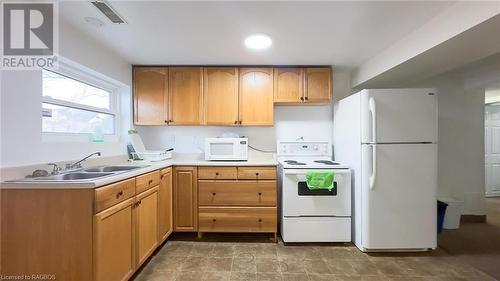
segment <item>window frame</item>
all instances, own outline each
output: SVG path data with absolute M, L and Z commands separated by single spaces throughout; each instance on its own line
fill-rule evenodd
M 118 141 L 121 121 L 119 111 L 120 101 L 119 94 L 120 86 L 114 83 L 99 73 L 68 61 L 63 62 L 60 60 L 58 70 L 44 70 L 40 71 L 42 91 L 41 92 L 41 109 L 43 109 L 43 103 L 83 110 L 99 113 L 108 114 L 113 116 L 113 134 L 107 133 L 103 134 L 105 141 Z M 109 109 L 96 107 L 57 99 L 47 96 L 43 96 L 43 71 L 49 71 L 76 81 L 101 89 L 110 93 L 109 100 Z M 43 125 L 41 129 L 43 141 L 54 142 L 63 141 L 88 142 L 92 133 L 61 132 L 53 132 L 43 131 Z M 40 114 L 42 123 L 44 117 Z

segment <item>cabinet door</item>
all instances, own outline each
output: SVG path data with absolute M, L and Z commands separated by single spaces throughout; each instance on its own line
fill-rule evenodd
M 202 67 L 171 67 L 169 70 L 169 122 L 170 125 L 199 125 L 202 121 L 201 107 L 202 97 Z
M 158 213 L 159 221 L 159 240 L 163 241 L 172 233 L 173 229 L 173 218 L 172 197 L 173 193 L 172 186 L 172 168 L 168 168 L 161 170 L 161 179 L 159 187 L 158 196 L 158 205 L 159 215 Z
M 166 124 L 168 119 L 168 96 L 167 92 L 168 76 L 168 69 L 163 67 L 134 67 L 133 75 L 134 89 L 134 122 L 138 125 L 159 125 Z
M 239 122 L 243 125 L 273 125 L 273 68 L 240 68 L 239 101 Z
M 136 254 L 136 259 L 138 267 L 146 260 L 155 249 L 158 244 L 158 187 L 154 187 L 136 196 L 136 206 L 134 210 L 135 214 Z
M 274 103 L 302 103 L 304 99 L 303 90 L 303 81 L 304 77 L 302 68 L 274 68 Z
M 173 176 L 174 198 L 174 231 L 197 231 L 197 220 L 198 222 L 197 212 L 198 208 L 197 203 L 197 167 L 175 167 Z
M 208 67 L 204 69 L 204 74 L 203 81 L 204 85 L 203 89 L 204 109 L 205 123 L 209 125 L 236 125 L 238 122 L 238 69 L 231 67 Z
M 94 265 L 94 271 L 95 281 L 116 281 L 127 280 L 134 273 L 134 235 L 133 210 L 132 212 L 134 197 L 94 215 Z
M 305 68 L 305 90 L 304 94 L 305 102 L 314 103 L 330 102 L 332 98 L 332 69 L 328 67 L 319 67 L 315 68 Z

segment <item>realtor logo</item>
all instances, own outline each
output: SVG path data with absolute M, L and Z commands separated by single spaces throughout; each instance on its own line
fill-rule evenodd
M 22 2 L 16 1 L 8 2 L 2 1 L 2 12 L 1 10 L 3 24 L 2 33 L 3 44 L 2 45 L 2 54 L 1 67 L 5 69 L 55 68 L 55 64 L 57 60 L 55 56 L 57 44 L 57 24 L 56 3 L 39 1 L 35 2 Z

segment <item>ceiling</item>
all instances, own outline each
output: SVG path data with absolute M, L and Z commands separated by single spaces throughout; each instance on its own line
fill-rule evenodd
M 383 2 L 375 1 L 361 2 L 357 1 L 347 2 L 303 2 L 299 1 L 283 2 L 207 2 L 137 1 L 110 1 L 111 5 L 129 23 L 125 25 L 113 25 L 88 1 L 64 1 L 59 3 L 63 24 L 70 24 L 95 38 L 133 64 L 330 64 L 338 67 L 353 68 L 372 57 L 450 6 L 454 2 L 428 1 L 417 1 Z M 264 51 L 253 51 L 245 49 L 243 42 L 245 36 L 255 32 L 265 32 L 273 38 L 272 48 Z M 106 23 L 103 27 L 92 26 L 85 22 L 84 17 L 97 17 Z

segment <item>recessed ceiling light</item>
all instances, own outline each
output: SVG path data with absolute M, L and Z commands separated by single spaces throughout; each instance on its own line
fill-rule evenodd
M 272 40 L 268 35 L 261 33 L 256 33 L 250 35 L 246 37 L 244 42 L 246 47 L 250 49 L 259 50 L 265 49 L 269 48 L 272 44 Z
M 93 26 L 100 27 L 104 26 L 104 22 L 97 18 L 93 17 L 85 17 L 84 19 L 88 24 Z

